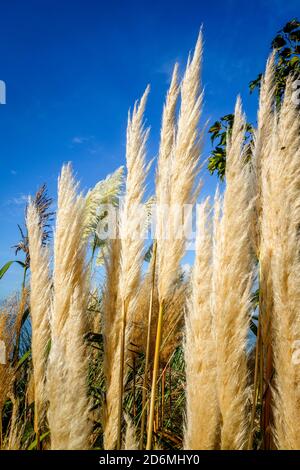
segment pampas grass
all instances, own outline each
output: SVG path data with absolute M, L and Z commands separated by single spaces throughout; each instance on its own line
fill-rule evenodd
M 271 394 L 270 383 L 273 375 L 272 364 L 271 326 L 273 314 L 273 294 L 271 263 L 273 247 L 271 242 L 274 219 L 271 209 L 273 195 L 272 195 L 269 188 L 269 168 L 272 157 L 272 151 L 271 147 L 273 128 L 275 121 L 275 76 L 274 53 L 268 59 L 264 76 L 262 79 L 258 113 L 258 125 L 255 134 L 253 155 L 254 171 L 257 197 L 256 199 L 255 238 L 256 250 L 259 261 L 259 334 L 257 340 L 257 357 L 260 361 L 260 365 L 256 362 L 256 376 L 260 375 L 264 379 L 265 389 L 262 384 L 254 384 L 254 395 L 253 406 L 256 406 L 256 389 L 261 388 L 260 401 L 265 400 L 262 416 L 264 431 L 264 446 L 270 448 L 270 428 Z M 254 417 L 253 413 L 252 422 Z
M 120 240 L 117 238 L 109 241 L 107 256 L 105 260 L 106 274 L 106 281 L 103 296 L 103 316 L 102 327 L 104 343 L 104 361 L 103 365 L 106 381 L 106 398 L 104 414 L 104 449 L 111 450 L 115 448 L 118 436 L 118 428 L 117 423 L 118 421 L 120 362 L 115 360 L 116 357 L 120 357 L 120 340 L 121 328 L 120 319 L 118 315 L 120 311 L 120 306 L 118 302 L 118 287 L 120 264 Z
M 120 362 L 118 425 L 118 433 L 117 448 L 120 449 L 121 443 L 123 389 L 125 366 L 125 362 L 128 352 L 128 335 L 130 335 L 130 329 L 134 322 L 134 311 L 137 295 L 137 291 L 140 283 L 141 267 L 143 259 L 144 243 L 143 233 L 144 225 L 144 218 L 141 210 L 145 188 L 145 181 L 148 169 L 146 167 L 145 155 L 149 129 L 144 130 L 143 118 L 147 99 L 149 92 L 149 86 L 145 92 L 141 99 L 140 103 L 135 105 L 132 116 L 129 115 L 127 130 L 126 163 L 127 168 L 126 189 L 124 200 L 120 216 L 120 237 L 121 241 L 120 254 L 120 260 L 119 293 L 121 308 Z
M 126 432 L 125 436 L 124 449 L 129 451 L 138 450 L 138 444 L 137 442 L 135 429 L 129 416 L 127 415 L 125 416 L 126 426 Z
M 51 296 L 51 282 L 49 272 L 49 255 L 47 247 L 43 247 L 42 242 L 41 224 L 38 211 L 32 201 L 27 208 L 27 223 L 31 269 L 30 288 L 30 309 L 31 315 L 32 337 L 31 352 L 32 356 L 33 370 L 34 404 L 35 409 L 34 422 L 35 435 L 39 436 L 39 432 L 45 412 L 45 406 L 46 398 L 45 389 L 47 354 L 46 349 L 49 343 L 50 337 L 49 319 Z
M 195 258 L 186 260 L 194 265 L 188 275 L 182 264 L 186 249 L 188 225 L 191 221 L 184 210 L 195 205 L 199 194 L 199 161 L 202 139 L 199 124 L 202 107 L 200 76 L 202 53 L 202 36 L 201 32 L 193 55 L 189 59 L 180 85 L 176 63 L 163 111 L 154 195 L 144 204 L 148 171 L 146 149 L 149 130 L 145 128 L 144 117 L 149 87 L 128 117 L 126 156 L 126 180 L 123 204 L 118 199 L 123 180 L 121 168 L 84 195 L 80 194 L 70 165 L 63 166 L 59 180 L 53 263 L 50 243 L 45 247 L 48 231 L 43 233 L 38 206 L 31 202 L 27 211 L 27 233 L 17 247 L 26 254 L 26 265 L 19 261 L 24 270 L 21 296 L 0 306 L 0 340 L 5 342 L 5 364 L 0 364 L 0 444 L 2 449 L 42 449 L 77 450 L 93 448 L 110 450 L 163 449 L 253 449 L 299 449 L 300 396 L 299 387 L 300 298 L 299 293 L 300 146 L 299 114 L 292 101 L 293 77 L 288 79 L 283 103 L 274 103 L 275 53 L 270 56 L 261 85 L 257 128 L 250 148 L 245 141 L 245 120 L 240 99 L 236 102 L 233 127 L 226 138 L 226 183 L 222 196 L 217 189 L 213 211 L 206 200 L 197 207 L 196 242 Z M 110 229 L 111 217 L 102 206 L 111 203 L 114 212 L 119 209 L 113 238 L 102 240 L 97 229 Z M 152 253 L 145 239 L 155 201 L 157 208 Z M 257 333 L 254 371 L 249 339 L 250 328 Z M 46 211 L 50 203 L 43 188 L 39 193 L 45 223 L 49 216 Z M 0 271 L 0 280 L 10 266 L 10 261 Z M 254 310 L 258 318 L 250 321 L 250 315 Z M 254 276 L 259 269 L 259 286 Z
M 251 249 L 250 234 L 252 203 L 249 199 L 249 169 L 244 160 L 243 145 L 245 122 L 242 112 L 240 99 L 238 99 L 235 110 L 232 136 L 228 145 L 226 163 L 226 188 L 224 198 L 222 216 L 215 243 L 214 290 L 213 295 L 217 348 L 217 389 L 221 418 L 221 449 L 242 449 L 245 444 L 247 425 L 247 417 L 246 408 L 248 391 L 247 386 L 247 371 L 246 344 L 249 325 L 250 292 L 251 284 Z
M 196 241 L 195 261 L 192 276 L 192 292 L 186 315 L 185 353 L 186 375 L 186 420 L 184 442 L 184 448 L 192 450 L 200 449 L 204 450 L 215 449 L 217 442 L 218 422 L 219 414 L 216 390 L 216 341 L 213 325 L 213 317 L 211 297 L 212 269 L 212 234 L 209 222 L 208 203 L 203 203 L 198 210 L 198 222 Z
M 48 370 L 48 386 L 49 406 L 48 417 L 51 434 L 51 448 L 72 450 L 87 449 L 89 445 L 90 424 L 88 415 L 89 411 L 89 400 L 87 394 L 87 376 L 88 370 L 87 355 L 85 343 L 88 286 L 87 282 L 88 278 L 85 263 L 85 245 L 82 240 L 84 231 L 85 203 L 84 199 L 77 195 L 77 185 L 74 180 L 70 164 L 63 167 L 58 186 L 58 206 L 54 248 L 54 267 L 53 276 L 54 294 L 51 315 L 51 347 Z
M 200 33 L 192 59 L 189 59 L 180 90 L 181 94 L 181 101 L 180 112 L 176 130 L 174 124 L 174 113 L 177 96 L 177 89 L 176 85 L 177 73 L 175 69 L 165 111 L 165 117 L 163 125 L 160 155 L 158 166 L 156 202 L 159 209 L 157 215 L 157 229 L 156 233 L 158 264 L 158 289 L 160 302 L 167 299 L 178 272 L 181 260 L 185 251 L 186 238 L 179 236 L 178 231 L 180 222 L 176 216 L 176 209 L 183 210 L 184 205 L 193 203 L 195 183 L 199 166 L 200 146 L 198 128 L 202 104 L 202 94 L 200 94 L 200 74 L 202 55 L 202 33 Z M 169 212 L 167 219 L 162 206 L 167 203 Z M 165 145 L 164 141 L 168 139 L 168 145 Z M 173 143 L 172 139 L 173 133 L 175 136 Z
M 292 99 L 292 79 L 287 81 L 284 100 L 277 121 L 273 127 L 271 151 L 272 159 L 268 161 L 268 186 L 269 192 L 268 209 L 272 218 L 272 237 L 269 242 L 272 255 L 271 262 L 272 281 L 274 293 L 272 324 L 275 376 L 275 387 L 273 405 L 275 412 L 275 438 L 279 449 L 288 450 L 295 450 L 300 448 L 300 436 L 299 432 L 300 414 L 300 363 L 296 353 L 299 348 L 300 328 L 300 319 L 299 315 L 300 307 L 299 284 L 300 275 L 299 254 L 300 243 L 299 238 L 300 203 L 300 154 L 299 113 Z
M 184 233 L 179 234 L 183 208 L 187 204 L 192 204 L 195 198 L 195 183 L 199 166 L 200 146 L 198 128 L 202 104 L 202 94 L 200 94 L 200 73 L 202 54 L 202 33 L 200 33 L 196 44 L 193 58 L 189 59 L 181 86 L 181 101 L 180 112 L 174 142 L 171 137 L 175 130 L 173 125 L 175 105 L 177 97 L 176 84 L 176 67 L 174 72 L 168 99 L 172 97 L 169 113 L 170 117 L 165 119 L 162 135 L 170 143 L 161 149 L 158 164 L 158 174 L 157 178 L 159 191 L 156 200 L 158 208 L 157 218 L 156 241 L 157 245 L 159 310 L 154 359 L 147 439 L 147 449 L 151 449 L 152 441 L 153 425 L 156 390 L 162 334 L 162 325 L 165 306 L 179 270 L 181 260 L 185 252 L 186 244 L 186 237 Z M 163 209 L 166 200 L 163 194 L 165 190 L 168 203 L 169 203 L 167 217 Z M 165 109 L 165 115 L 168 110 L 168 100 Z M 165 227 L 169 227 L 166 235 Z M 167 152 L 171 152 L 170 157 Z

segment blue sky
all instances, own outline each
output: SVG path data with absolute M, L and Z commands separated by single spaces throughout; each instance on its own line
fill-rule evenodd
M 249 95 L 248 84 L 264 67 L 271 39 L 284 24 L 299 13 L 299 0 L 254 0 L 250 2 L 241 0 L 127 1 L 75 0 L 71 1 L 45 0 L 12 0 L 0 4 L 1 23 L 0 32 L 0 79 L 7 83 L 7 105 L 0 105 L 0 267 L 15 256 L 11 246 L 19 240 L 17 223 L 22 223 L 26 196 L 35 192 L 42 183 L 47 183 L 50 195 L 55 197 L 57 176 L 63 162 L 71 161 L 84 189 L 88 188 L 124 163 L 126 122 L 128 110 L 150 82 L 151 90 L 146 113 L 147 122 L 151 127 L 148 158 L 156 156 L 162 106 L 174 63 L 179 60 L 182 72 L 189 51 L 193 48 L 201 23 L 204 27 L 205 46 L 203 70 L 205 93 L 204 120 L 208 119 L 212 122 L 222 115 L 232 111 L 237 93 L 241 93 L 248 119 L 255 122 L 257 95 Z M 0 298 L 17 289 L 21 282 L 21 269 L 17 266 L 10 270 L 0 282 Z M 212 192 L 217 180 L 205 174 L 205 194 Z M 203 152 L 206 158 L 210 148 L 208 141 Z

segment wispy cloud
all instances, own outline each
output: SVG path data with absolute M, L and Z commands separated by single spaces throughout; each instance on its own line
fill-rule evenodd
M 102 150 L 102 146 L 93 135 L 89 136 L 84 136 L 76 135 L 78 136 L 74 136 L 71 140 L 70 148 L 77 149 L 80 147 L 88 155 L 97 155 L 101 154 Z
M 162 62 L 155 70 L 156 73 L 163 76 L 165 79 L 165 83 L 170 84 L 174 68 L 176 62 L 181 62 L 177 59 L 173 60 Z
M 18 172 L 13 169 L 10 170 L 11 175 L 15 176 L 17 173 Z
M 79 144 L 79 145 L 84 143 L 90 140 L 89 139 L 88 137 L 76 136 L 74 136 L 72 139 L 72 143 L 75 144 Z
M 21 206 L 25 205 L 28 201 L 28 199 L 30 195 L 22 194 L 18 195 L 20 196 L 14 197 L 6 201 L 5 205 L 12 206 Z
M 89 136 L 75 135 L 71 140 L 71 144 L 76 145 L 80 145 L 89 143 L 94 141 L 94 136 Z

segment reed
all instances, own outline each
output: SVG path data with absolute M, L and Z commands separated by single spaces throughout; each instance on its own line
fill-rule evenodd
M 199 168 L 200 146 L 198 128 L 202 105 L 202 95 L 200 91 L 200 73 L 202 54 L 202 33 L 200 32 L 192 59 L 189 59 L 180 89 L 181 97 L 180 111 L 176 131 L 173 125 L 174 121 L 174 111 L 170 113 L 172 118 L 167 120 L 165 134 L 169 135 L 167 150 L 160 152 L 160 157 L 158 161 L 158 189 L 156 201 L 158 205 L 156 238 L 157 248 L 159 310 L 153 368 L 149 418 L 148 422 L 147 443 L 146 449 L 151 449 L 156 391 L 162 335 L 163 313 L 179 270 L 181 260 L 185 252 L 186 238 L 183 233 L 179 235 L 179 226 L 185 204 L 191 204 L 195 198 L 195 184 Z M 175 103 L 176 98 L 176 82 L 173 74 L 172 86 L 174 90 L 172 94 Z M 167 199 L 168 205 L 168 216 L 166 220 L 164 208 Z M 171 137 L 175 131 L 174 143 Z M 166 233 L 165 227 L 168 227 L 168 233 Z M 172 110 L 176 109 L 174 103 Z M 178 207 L 180 214 L 178 219 Z M 166 155 L 169 151 L 170 155 Z
M 45 388 L 46 382 L 47 352 L 47 348 L 50 338 L 50 329 L 49 324 L 51 296 L 51 281 L 49 271 L 49 255 L 48 248 L 43 246 L 41 224 L 39 213 L 33 202 L 30 202 L 27 211 L 27 226 L 28 234 L 31 272 L 30 283 L 30 307 L 32 334 L 31 350 L 33 369 L 34 403 L 34 429 L 39 442 L 40 430 L 45 413 L 46 397 L 46 392 Z
M 122 440 L 121 434 L 122 426 L 123 388 L 124 385 L 125 363 L 128 352 L 127 344 L 130 333 L 130 329 L 134 323 L 134 314 L 138 288 L 140 283 L 141 269 L 143 258 L 144 245 L 143 230 L 144 226 L 141 211 L 145 189 L 145 181 L 148 169 L 147 169 L 145 160 L 146 152 L 146 144 L 148 137 L 149 129 L 144 130 L 143 117 L 147 99 L 149 92 L 149 86 L 145 92 L 141 99 L 140 103 L 135 105 L 132 116 L 129 115 L 127 131 L 126 162 L 127 171 L 126 182 L 126 189 L 120 217 L 120 238 L 121 242 L 120 253 L 120 263 L 119 292 L 121 308 L 120 358 L 118 422 L 117 448 L 120 449 Z
M 58 184 L 58 208 L 54 243 L 53 296 L 50 324 L 51 330 L 51 348 L 49 358 L 47 379 L 49 403 L 48 418 L 51 435 L 51 449 L 63 449 L 72 450 L 87 449 L 89 445 L 90 424 L 89 419 L 89 402 L 87 386 L 88 360 L 85 339 L 87 319 L 88 277 L 85 262 L 85 244 L 83 240 L 85 213 L 85 201 L 83 197 L 77 195 L 78 184 L 74 181 L 70 164 L 63 167 Z
M 280 112 L 272 130 L 271 149 L 272 159 L 268 163 L 269 214 L 272 218 L 270 249 L 272 249 L 271 268 L 273 289 L 275 294 L 273 299 L 272 334 L 275 374 L 275 387 L 273 403 L 275 426 L 275 440 L 279 449 L 290 450 L 300 449 L 299 425 L 300 413 L 300 401 L 299 384 L 300 374 L 299 347 L 300 330 L 298 281 L 300 276 L 299 265 L 299 233 L 300 199 L 299 191 L 300 179 L 300 155 L 299 112 L 292 100 L 292 78 L 287 81 L 284 100 Z
M 247 385 L 247 362 L 246 353 L 247 335 L 249 327 L 249 315 L 252 272 L 251 241 L 250 242 L 251 215 L 253 208 L 253 202 L 249 196 L 249 168 L 245 161 L 243 147 L 245 120 L 242 111 L 239 97 L 235 109 L 233 129 L 226 156 L 226 187 L 222 209 L 222 215 L 215 242 L 214 288 L 213 297 L 217 347 L 216 351 L 217 363 L 217 391 L 221 417 L 221 449 L 242 449 L 245 444 L 247 425 L 247 416 L 246 407 L 249 391 Z
M 197 227 L 195 259 L 192 276 L 192 291 L 185 319 L 185 353 L 186 375 L 186 419 L 184 441 L 184 448 L 192 450 L 200 449 L 207 450 L 216 448 L 219 420 L 219 414 L 217 397 L 216 362 L 216 341 L 213 325 L 213 317 L 211 293 L 212 281 L 212 233 L 209 221 L 208 204 L 203 202 L 198 211 L 198 218 L 199 222 Z

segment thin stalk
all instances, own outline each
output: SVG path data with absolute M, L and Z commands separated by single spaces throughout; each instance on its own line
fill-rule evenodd
M 15 329 L 16 329 L 15 338 L 16 338 L 15 342 L 15 346 L 13 354 L 13 364 L 15 364 L 18 362 L 19 354 L 20 342 L 20 338 L 22 326 L 22 318 L 21 318 L 23 315 L 26 302 L 26 297 L 27 291 L 24 284 L 26 275 L 26 268 L 24 271 L 24 279 L 23 279 L 21 295 L 20 302 L 18 309 L 17 321 Z
M 266 379 L 265 377 L 266 383 L 265 397 L 264 412 L 264 450 L 270 450 L 272 445 L 271 432 L 271 398 L 272 400 L 271 391 L 271 382 L 273 373 L 272 348 L 271 344 L 269 344 L 267 349 L 266 366 Z
M 169 368 L 169 418 L 170 428 L 172 428 L 172 392 L 172 366 L 170 361 Z
M 256 414 L 256 410 L 259 393 L 259 367 L 260 363 L 259 359 L 262 352 L 260 349 L 261 342 L 260 339 L 261 332 L 260 334 L 261 324 L 260 315 L 258 321 L 257 338 L 256 344 L 255 363 L 254 379 L 253 400 L 253 404 L 251 416 L 250 426 L 250 430 L 247 449 L 252 451 L 253 443 L 254 423 Z
M 163 431 L 164 423 L 164 418 L 165 400 L 165 391 L 166 373 L 166 366 L 163 370 L 162 374 L 161 389 L 161 428 Z
M 2 407 L 0 410 L 0 449 L 4 448 L 3 447 L 3 433 L 2 418 Z
M 120 358 L 120 363 L 119 386 L 119 393 L 118 416 L 118 420 L 117 424 L 118 428 L 117 435 L 117 450 L 121 450 L 122 434 L 122 418 L 123 396 L 123 390 L 125 358 L 125 340 L 127 315 L 125 303 L 123 300 L 122 305 L 122 326 L 121 335 Z
M 134 355 L 133 360 L 133 416 L 135 419 L 136 415 L 136 359 Z
M 154 419 L 155 406 L 156 392 L 157 379 L 159 370 L 159 361 L 161 344 L 162 332 L 163 315 L 164 305 L 164 301 L 162 300 L 159 305 L 159 311 L 158 318 L 156 339 L 154 360 L 153 371 L 152 385 L 151 392 L 150 407 L 148 427 L 147 440 L 146 450 L 151 450 Z
M 141 451 L 143 447 L 144 438 L 144 434 L 146 419 L 146 405 L 147 397 L 148 377 L 148 373 L 150 357 L 151 334 L 151 330 L 153 309 L 154 290 L 155 282 L 156 257 L 157 251 L 157 244 L 155 240 L 153 247 L 153 258 L 151 286 L 150 298 L 148 318 L 147 333 L 146 352 L 145 363 L 145 367 L 143 380 L 142 395 L 142 404 L 141 427 L 139 447 Z
M 261 432 L 262 430 L 263 432 L 263 417 L 264 395 L 263 391 L 264 383 L 264 345 L 262 335 L 261 336 L 261 352 L 262 350 L 260 357 L 260 365 L 259 384 L 260 389 L 261 405 L 260 425 Z
M 22 292 L 25 288 L 26 280 L 26 276 L 28 268 L 26 267 L 25 266 L 23 275 L 22 288 Z
M 159 397 L 160 397 L 161 388 L 160 373 L 159 376 L 157 386 L 158 398 L 156 401 L 157 405 L 155 409 L 155 424 L 154 429 L 153 444 L 153 448 L 156 449 L 157 445 L 157 437 L 160 427 L 160 401 Z
M 260 266 L 260 285 L 259 308 L 259 313 L 262 322 L 261 327 L 262 350 L 261 359 L 261 395 L 262 405 L 261 428 L 263 432 L 263 449 L 268 451 L 271 447 L 271 419 L 272 415 L 271 408 L 271 404 L 272 394 L 270 385 L 273 373 L 273 358 L 272 345 L 270 339 L 271 313 L 271 307 L 266 308 L 266 301 L 264 296 L 268 296 L 268 291 L 266 294 L 266 282 L 263 275 L 263 271 Z
M 36 434 L 37 450 L 42 450 L 41 447 L 40 433 L 39 429 L 37 429 Z
M 39 425 L 39 416 L 37 407 L 37 403 L 35 400 L 34 407 L 34 430 L 36 435 L 37 449 L 37 450 L 41 450 L 40 434 Z

